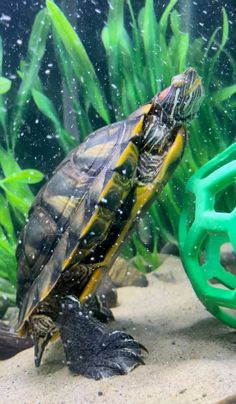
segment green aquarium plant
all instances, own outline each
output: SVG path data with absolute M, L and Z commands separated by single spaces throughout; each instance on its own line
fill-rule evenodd
M 216 28 L 207 44 L 202 38 L 191 38 L 191 47 L 189 33 L 182 30 L 181 16 L 178 12 L 178 0 L 171 0 L 158 20 L 153 0 L 146 0 L 139 14 L 135 16 L 131 0 L 112 0 L 109 9 L 107 23 L 102 32 L 101 37 L 106 56 L 109 79 L 109 92 L 105 97 L 103 87 L 97 76 L 83 44 L 63 13 L 52 0 L 47 0 L 47 6 L 53 27 L 53 34 L 59 66 L 67 84 L 67 91 L 73 97 L 69 83 L 76 81 L 78 90 L 78 97 L 74 104 L 74 110 L 78 119 L 81 141 L 94 128 L 89 113 L 90 109 L 95 110 L 106 123 L 110 122 L 110 115 L 117 121 L 131 113 L 136 107 L 148 101 L 157 91 L 166 86 L 172 76 L 190 65 L 195 66 L 202 76 L 206 92 L 206 101 L 198 119 L 190 127 L 190 145 L 185 156 L 185 163 L 180 166 L 172 181 L 166 187 L 162 197 L 150 210 L 145 221 L 146 232 L 141 225 L 125 250 L 125 256 L 130 257 L 135 255 L 140 269 L 145 267 L 145 263 L 140 263 L 147 254 L 152 262 L 152 252 L 156 254 L 157 243 L 160 246 L 168 240 L 177 245 L 177 231 L 184 186 L 187 179 L 197 168 L 227 146 L 233 140 L 229 135 L 232 125 L 232 116 L 234 104 L 233 96 L 236 91 L 235 84 L 228 86 L 221 82 L 217 74 L 223 56 L 229 61 L 234 82 L 236 75 L 235 63 L 225 48 L 229 35 L 229 25 L 226 11 L 222 9 L 222 26 Z M 129 10 L 132 28 L 131 32 L 125 27 L 124 16 L 125 6 Z M 112 110 L 109 115 L 108 100 L 112 100 Z M 143 253 L 143 244 L 147 246 L 148 254 Z M 228 113 L 224 114 L 226 103 Z

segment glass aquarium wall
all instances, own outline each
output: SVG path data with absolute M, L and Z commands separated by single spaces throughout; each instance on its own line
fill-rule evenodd
M 236 125 L 236 57 L 235 38 L 236 6 L 234 1 L 200 0 L 193 1 L 181 0 L 160 1 L 148 0 L 59 0 L 51 1 L 22 0 L 8 1 L 0 0 L 0 231 L 0 316 L 8 305 L 15 305 L 16 262 L 15 247 L 19 233 L 24 224 L 35 195 L 51 175 L 54 169 L 71 149 L 82 142 L 89 133 L 103 126 L 125 118 L 139 106 L 150 101 L 155 94 L 169 85 L 171 78 L 192 65 L 202 77 L 205 90 L 205 98 L 198 116 L 189 127 L 189 143 L 182 162 L 165 188 L 159 200 L 153 204 L 146 215 L 139 223 L 122 253 L 128 259 L 133 258 L 138 270 L 147 271 L 158 266 L 158 254 L 167 245 L 178 247 L 177 231 L 186 181 L 204 163 L 235 141 Z M 226 194 L 223 204 L 231 205 L 231 196 Z

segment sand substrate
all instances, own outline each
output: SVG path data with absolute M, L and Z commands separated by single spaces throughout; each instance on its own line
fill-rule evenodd
M 145 358 L 146 366 L 140 366 L 128 375 L 99 381 L 90 380 L 80 376 L 72 376 L 64 363 L 64 357 L 62 348 L 59 343 L 52 344 L 45 353 L 42 365 L 39 369 L 35 369 L 33 361 L 33 349 L 29 349 L 0 364 L 0 403 L 9 404 L 19 403 L 24 404 L 32 403 L 51 404 L 74 403 L 78 404 L 97 403 L 133 403 L 137 404 L 154 403 L 216 403 L 220 400 L 236 392 L 236 335 L 234 330 L 229 328 L 210 315 L 197 299 L 184 272 L 178 259 L 170 257 L 164 263 L 160 269 L 154 273 L 148 275 L 149 286 L 145 288 L 133 287 L 120 288 L 118 292 L 119 306 L 113 310 L 116 320 L 111 327 L 125 330 L 147 347 L 150 353 Z

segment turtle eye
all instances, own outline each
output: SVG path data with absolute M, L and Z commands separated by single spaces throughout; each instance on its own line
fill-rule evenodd
M 187 82 L 185 77 L 181 74 L 182 75 L 178 75 L 174 77 L 173 78 L 171 84 L 173 86 L 176 88 L 179 88 L 185 86 Z
M 182 80 L 175 81 L 171 84 L 176 88 L 180 88 L 186 85 L 186 82 L 183 78 Z

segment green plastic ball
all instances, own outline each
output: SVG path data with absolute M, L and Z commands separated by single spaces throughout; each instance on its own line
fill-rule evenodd
M 207 163 L 194 174 L 187 183 L 184 201 L 184 207 L 181 215 L 179 229 L 179 238 L 181 258 L 186 272 L 198 297 L 205 306 L 209 312 L 230 326 L 236 328 L 236 275 L 223 264 L 221 258 L 221 252 L 227 244 L 236 252 L 236 143 L 235 143 Z

